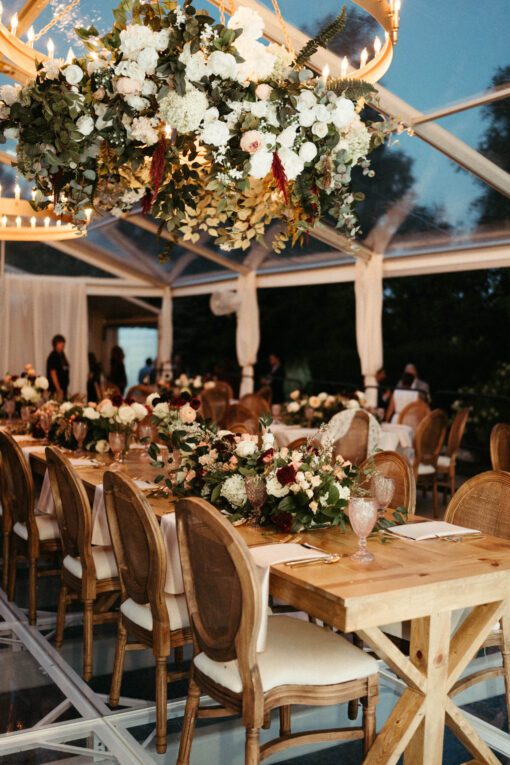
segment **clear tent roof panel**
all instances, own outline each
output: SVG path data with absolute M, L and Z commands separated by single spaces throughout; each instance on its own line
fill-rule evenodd
M 419 137 L 399 136 L 399 144 L 372 156 L 376 177 L 364 186 L 368 198 L 360 207 L 362 238 L 369 242 L 372 228 L 411 190 L 413 197 L 388 249 L 389 255 L 416 251 L 419 236 L 422 251 L 439 239 L 451 246 L 509 240 L 510 217 L 508 199 L 492 190 L 490 199 L 495 211 L 492 220 L 478 218 L 475 201 L 490 188 Z M 418 110 L 427 112 L 470 97 L 488 88 L 498 68 L 508 63 L 504 20 L 507 14 L 507 0 L 494 0 L 482 9 L 475 4 L 454 0 L 438 8 L 423 0 L 403 0 L 400 18 L 400 33 L 393 63 L 380 84 Z M 83 241 L 118 259 L 134 260 L 137 251 L 156 262 L 166 243 L 153 233 L 125 221 L 105 222 L 98 224 Z M 211 238 L 202 237 L 199 244 L 232 262 L 232 269 L 190 251 L 184 243 L 173 248 L 169 261 L 159 265 L 160 272 L 171 278 L 175 268 L 177 283 L 182 284 L 197 280 L 224 278 L 238 273 L 234 265 L 241 265 L 249 254 L 241 251 L 221 252 Z M 82 0 L 64 19 L 56 24 L 34 47 L 44 50 L 49 36 L 54 40 L 57 56 L 65 57 L 70 46 L 78 56 L 84 51 L 72 27 L 93 24 L 103 33 L 111 27 L 116 0 Z M 327 264 L 352 262 L 352 256 L 343 248 L 336 248 L 312 238 L 303 247 L 287 248 L 281 256 L 268 251 L 259 261 L 260 272 Z M 357 63 L 358 48 L 370 44 L 380 28 L 357 4 L 348 0 L 347 7 L 349 22 L 345 32 L 333 46 L 335 52 L 348 54 L 352 63 Z M 315 33 L 327 18 L 337 14 L 340 8 L 337 0 L 324 0 L 313 5 L 307 0 L 280 0 L 279 5 L 286 21 L 307 33 Z M 440 119 L 436 123 L 477 151 L 487 130 L 486 109 L 474 108 Z M 66 5 L 60 0 L 51 0 L 33 24 L 37 32 Z M 2 164 L 0 181 L 11 194 L 16 172 Z M 25 0 L 5 0 L 4 20 L 23 7 Z M 197 3 L 218 19 L 218 9 L 206 0 Z M 483 149 L 482 153 L 498 165 L 498 157 Z M 29 184 L 22 184 L 24 197 L 30 194 Z M 131 256 L 126 249 L 126 238 L 132 244 Z M 272 0 L 260 0 L 272 11 Z M 2 149 L 13 152 L 9 141 Z

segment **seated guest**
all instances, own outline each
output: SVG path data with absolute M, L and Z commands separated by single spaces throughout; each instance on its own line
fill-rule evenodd
M 138 380 L 139 384 L 151 385 L 155 383 L 156 372 L 153 361 L 150 357 L 145 360 L 145 366 L 140 369 L 138 376 Z
M 47 378 L 49 382 L 49 392 L 57 398 L 62 399 L 67 397 L 69 381 L 69 372 L 70 366 L 64 352 L 65 344 L 66 341 L 64 335 L 58 334 L 53 337 L 52 342 L 53 350 L 49 355 L 47 361 Z
M 384 368 L 380 368 L 377 372 L 375 377 L 377 386 L 377 407 L 380 409 L 386 410 L 391 396 L 391 390 L 387 383 L 386 373 Z
M 430 403 L 431 398 L 430 395 L 430 389 L 428 383 L 418 378 L 418 374 L 416 366 L 412 363 L 410 363 L 405 366 L 404 373 L 412 374 L 413 378 L 413 382 L 410 389 L 419 391 L 420 396 L 426 403 Z M 402 387 L 400 380 L 396 387 Z
M 385 420 L 390 422 L 397 423 L 401 412 L 407 405 L 417 400 L 420 393 L 416 390 L 412 390 L 413 375 L 408 372 L 404 372 L 398 386 L 394 391 L 391 397 Z

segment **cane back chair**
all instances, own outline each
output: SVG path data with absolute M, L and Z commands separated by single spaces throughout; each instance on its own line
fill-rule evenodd
M 431 412 L 431 410 L 427 403 L 420 398 L 404 407 L 398 418 L 398 424 L 402 424 L 410 426 L 415 432 L 420 422 Z
M 440 477 L 438 481 L 438 487 L 443 488 L 443 502 L 446 502 L 446 497 L 449 492 L 450 500 L 455 492 L 456 464 L 456 460 L 471 408 L 467 407 L 459 410 L 451 426 L 448 437 L 446 452 L 444 455 L 439 455 L 437 462 L 437 472 Z
M 491 462 L 493 470 L 499 470 L 510 471 L 510 424 L 502 423 L 498 423 L 492 428 L 490 439 L 490 448 Z
M 437 409 L 428 414 L 419 424 L 415 434 L 415 459 L 413 468 L 417 487 L 425 490 L 431 487 L 433 491 L 434 505 L 434 517 L 438 517 L 439 512 L 438 503 L 438 489 L 437 460 L 445 438 L 447 425 L 447 416 L 444 411 Z

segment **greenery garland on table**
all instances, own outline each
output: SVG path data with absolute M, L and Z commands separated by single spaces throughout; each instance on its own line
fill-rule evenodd
M 300 52 L 295 60 L 283 46 L 258 42 L 264 27 L 261 17 L 250 8 L 240 7 L 225 26 L 215 23 L 206 11 L 197 11 L 189 0 L 181 8 L 175 0 L 152 3 L 123 0 L 114 12 L 115 21 L 111 32 L 101 37 L 94 27 L 75 30 L 90 53 L 69 63 L 53 58 L 38 66 L 36 79 L 26 84 L 0 87 L 0 139 L 17 138 L 17 166 L 21 174 L 36 186 L 35 209 L 46 208 L 52 199 L 57 214 L 84 229 L 92 211 L 120 216 L 141 203 L 174 237 L 198 242 L 201 231 L 207 231 L 222 249 L 247 248 L 255 241 L 262 241 L 267 227 L 276 219 L 285 225 L 273 241 L 273 249 L 281 252 L 289 238 L 294 244 L 328 214 L 335 217 L 337 227 L 352 237 L 359 231 L 353 205 L 364 196 L 351 191 L 351 169 L 359 164 L 365 174 L 372 175 L 367 157 L 393 127 L 389 122 L 363 122 L 361 109 L 374 90 L 367 82 L 320 78 L 304 66 L 310 55 L 345 24 L 344 12 Z

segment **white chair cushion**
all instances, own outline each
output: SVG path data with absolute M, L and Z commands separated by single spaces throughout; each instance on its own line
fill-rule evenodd
M 111 548 L 96 547 L 92 546 L 92 555 L 96 569 L 96 578 L 99 580 L 118 577 L 118 571 L 113 551 Z M 82 564 L 79 558 L 75 558 L 68 555 L 63 559 L 63 566 L 72 574 L 76 577 L 81 579 L 83 574 Z
M 329 685 L 367 677 L 378 672 L 377 661 L 336 633 L 322 628 L 317 625 L 281 615 L 275 615 L 268 618 L 267 640 L 265 650 L 257 655 L 263 691 L 266 692 L 278 686 L 291 685 Z M 242 689 L 237 660 L 226 662 L 219 662 L 211 659 L 201 652 L 194 659 L 195 667 L 214 681 L 236 693 L 240 693 Z
M 40 541 L 44 540 L 55 539 L 59 537 L 59 530 L 56 518 L 48 515 L 39 515 L 34 517 L 38 528 Z M 16 522 L 13 527 L 13 532 L 26 541 L 28 538 L 28 533 L 26 525 L 18 522 Z
M 439 471 L 441 469 L 447 471 L 450 467 L 451 459 L 449 456 L 445 455 L 440 455 L 438 458 L 437 463 L 437 467 Z
M 184 594 L 176 595 L 165 594 L 165 600 L 169 618 L 170 630 L 184 629 L 190 626 L 188 610 Z M 153 620 L 151 610 L 149 604 L 139 604 L 129 597 L 121 605 L 121 611 L 128 619 L 147 630 L 152 632 L 153 626 Z
M 418 466 L 418 475 L 434 474 L 436 471 L 433 465 L 428 465 L 421 463 Z

